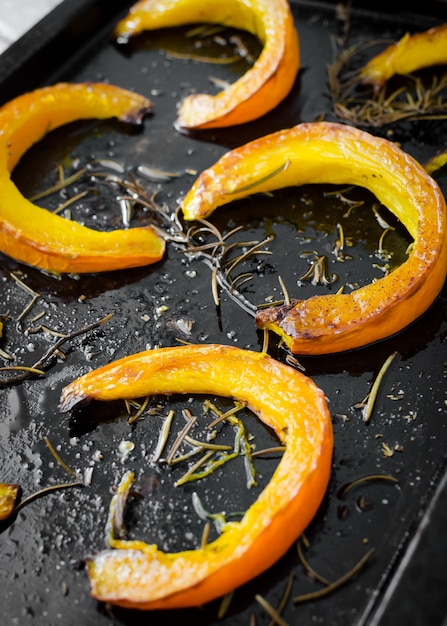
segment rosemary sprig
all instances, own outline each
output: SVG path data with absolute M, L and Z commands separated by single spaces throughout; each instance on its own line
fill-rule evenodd
M 111 313 L 100 320 L 72 332 L 62 337 L 57 341 L 30 367 L 15 366 L 14 368 L 3 368 L 6 369 L 18 369 L 22 370 L 22 374 L 15 377 L 5 378 L 0 380 L 0 385 L 13 385 L 26 379 L 33 373 L 41 375 L 45 373 L 42 369 L 50 358 L 67 342 L 81 335 L 88 333 L 97 328 L 111 319 L 112 315 Z
M 252 455 L 252 449 L 245 426 L 241 420 L 235 414 L 246 406 L 244 403 L 236 402 L 234 407 L 223 414 L 211 401 L 206 401 L 204 405 L 218 416 L 214 421 L 206 427 L 209 429 L 213 427 L 223 420 L 227 421 L 236 428 L 236 433 L 234 449 L 235 456 L 242 454 L 244 458 L 244 466 L 246 471 L 247 481 L 247 487 L 250 488 L 256 485 L 256 472 L 253 464 Z
M 140 419 L 141 416 L 147 408 L 150 398 L 151 397 L 147 396 L 134 414 L 131 414 L 128 419 L 128 424 L 133 424 Z
M 360 85 L 359 69 L 350 69 L 356 63 L 356 59 L 365 51 L 366 47 L 361 44 L 355 44 L 347 48 L 343 40 L 332 63 L 328 67 L 329 84 L 333 108 L 336 115 L 352 124 L 364 126 L 379 127 L 404 120 L 413 121 L 418 119 L 431 120 L 447 119 L 447 73 L 433 77 L 430 84 L 426 85 L 418 75 L 405 75 L 406 84 L 393 90 L 388 84 L 375 91 L 371 91 L 369 87 Z M 371 42 L 367 45 L 374 45 L 379 42 Z
M 220 459 L 208 464 L 207 463 L 216 452 L 213 450 L 208 450 L 198 461 L 185 472 L 182 477 L 175 482 L 175 486 L 180 486 L 187 483 L 207 477 L 217 469 L 229 460 L 231 455 L 222 456 Z M 201 471 L 197 471 L 204 465 L 206 465 L 205 469 Z M 237 455 L 234 452 L 231 458 L 233 458 Z
M 320 284 L 323 285 L 329 285 L 335 282 L 338 278 L 336 274 L 329 274 L 328 263 L 328 257 L 325 255 L 321 255 L 312 263 L 307 271 L 300 277 L 299 281 L 309 282 L 315 286 Z

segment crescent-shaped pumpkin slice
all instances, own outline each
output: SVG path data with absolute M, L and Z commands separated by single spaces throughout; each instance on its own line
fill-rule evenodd
M 330 475 L 333 441 L 331 420 L 323 392 L 307 377 L 296 370 L 273 359 L 267 355 L 230 346 L 210 344 L 162 348 L 126 357 L 89 373 L 69 384 L 62 392 L 61 406 L 64 411 L 87 399 L 110 400 L 145 396 L 149 394 L 209 394 L 234 398 L 243 401 L 267 425 L 273 429 L 286 449 L 270 481 L 240 521 L 226 524 L 222 533 L 216 540 L 196 550 L 166 553 L 141 541 L 112 541 L 115 547 L 91 556 L 87 563 L 92 596 L 104 602 L 140 609 L 166 609 L 200 605 L 227 593 L 264 571 L 280 558 L 303 531 L 316 513 L 325 492 Z
M 360 347 L 385 338 L 403 329 L 427 310 L 439 293 L 444 283 L 447 271 L 446 204 L 438 185 L 416 161 L 393 143 L 345 125 L 323 122 L 304 124 L 263 137 L 225 154 L 215 164 L 200 175 L 182 202 L 184 217 L 189 220 L 206 217 L 219 206 L 258 192 L 265 192 L 284 187 L 313 183 L 351 184 L 367 188 L 404 224 L 414 240 L 407 260 L 388 275 L 350 293 L 313 296 L 306 300 L 294 300 L 288 305 L 267 308 L 258 312 L 256 322 L 259 327 L 277 332 L 284 340 L 292 352 L 299 354 L 317 354 L 334 353 Z
M 407 33 L 397 42 L 389 46 L 383 51 L 371 59 L 360 72 L 360 80 L 365 84 L 371 84 L 377 92 L 394 74 L 406 75 L 423 68 L 447 63 L 447 23 L 429 29 L 429 30 L 411 35 Z
M 56 273 L 74 273 L 97 272 L 141 266 L 156 262 L 164 255 L 165 243 L 150 227 L 145 227 L 99 232 L 65 219 L 30 202 L 23 196 L 11 179 L 11 172 L 23 154 L 50 131 L 72 121 L 92 118 L 103 119 L 115 117 L 128 123 L 139 124 L 146 113 L 151 110 L 151 102 L 143 96 L 111 85 L 99 83 L 82 83 L 76 84 L 61 83 L 24 94 L 5 104 L 0 111 L 0 251 L 23 263 Z
M 263 44 L 263 50 L 251 69 L 231 85 L 216 95 L 198 94 L 187 96 L 180 105 L 177 123 L 178 128 L 188 130 L 230 126 L 244 123 L 257 118 L 271 110 L 287 96 L 295 81 L 299 67 L 299 47 L 298 36 L 287 0 L 217 0 L 211 3 L 200 0 L 141 0 L 132 7 L 126 17 L 118 23 L 114 33 L 119 41 L 126 41 L 132 36 L 145 31 L 200 22 L 215 23 L 248 31 L 257 37 Z

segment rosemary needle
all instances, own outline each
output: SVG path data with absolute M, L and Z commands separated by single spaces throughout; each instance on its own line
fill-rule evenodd
M 367 482 L 380 481 L 386 481 L 398 484 L 399 480 L 391 475 L 383 474 L 371 474 L 359 478 L 341 487 L 337 493 L 338 497 L 344 497 L 348 492 L 357 487 Z
M 197 419 L 194 415 L 186 424 L 180 432 L 175 440 L 169 453 L 165 460 L 168 465 L 172 462 L 176 453 L 182 444 L 184 440 L 185 436 L 189 434 L 189 432 L 197 422 Z
M 308 562 L 304 556 L 302 548 L 302 542 L 301 538 L 296 542 L 298 557 L 307 574 L 312 580 L 316 580 L 323 584 L 327 586 L 331 585 L 331 582 L 316 572 Z
M 366 553 L 354 567 L 341 577 L 332 583 L 317 591 L 297 596 L 292 600 L 296 603 L 298 603 L 317 599 L 328 595 L 345 584 L 357 574 L 363 567 L 375 551 L 373 547 Z
M 49 440 L 47 436 L 44 439 L 47 446 L 57 462 L 65 471 L 74 477 L 77 478 L 76 472 L 69 467 L 61 458 Z
M 275 609 L 260 595 L 256 593 L 255 599 L 272 619 L 274 624 L 276 624 L 279 626 L 288 626 L 287 622 L 283 619 Z
M 26 498 L 21 501 L 14 510 L 13 513 L 15 514 L 25 506 L 35 500 L 39 498 L 52 492 L 69 488 L 78 487 L 84 487 L 83 483 L 79 481 L 75 481 L 77 482 L 59 484 L 47 487 L 32 494 Z
M 175 411 L 171 410 L 165 420 L 162 428 L 160 432 L 158 443 L 151 462 L 157 462 L 160 458 L 168 439 L 171 428 L 173 417 L 174 419 Z
M 232 600 L 234 595 L 234 591 L 227 593 L 222 599 L 217 614 L 218 619 L 223 619 L 223 618 L 227 612 Z
M 283 595 L 277 609 L 276 610 L 276 614 L 279 615 L 283 612 L 288 600 L 292 589 L 294 578 L 294 572 L 292 571 L 289 576 Z M 275 618 L 272 618 L 268 626 L 274 626 L 276 622 L 276 615 Z
M 367 422 L 370 420 L 380 385 L 384 376 L 390 365 L 392 361 L 397 354 L 397 350 L 388 357 L 380 369 L 378 374 L 373 384 L 370 392 L 368 395 L 367 401 L 362 411 L 364 421 Z

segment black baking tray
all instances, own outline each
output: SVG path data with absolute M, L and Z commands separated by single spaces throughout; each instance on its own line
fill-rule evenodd
M 92 481 L 82 489 L 63 490 L 36 500 L 0 529 L 0 591 L 4 623 L 24 625 L 199 624 L 268 624 L 271 620 L 255 598 L 258 593 L 276 608 L 293 571 L 292 597 L 321 588 L 305 573 L 294 546 L 274 567 L 236 592 L 225 616 L 218 618 L 219 602 L 187 611 L 143 613 L 104 606 L 91 599 L 82 560 L 93 551 L 105 547 L 104 529 L 111 492 L 126 469 L 135 469 L 143 498 L 129 502 L 128 533 L 172 550 L 197 545 L 202 527 L 191 508 L 191 493 L 196 490 L 210 509 L 238 510 L 249 505 L 257 492 L 241 486 L 241 465 L 182 490 L 174 489 L 169 471 L 149 464 L 150 451 L 157 441 L 159 422 L 149 417 L 130 426 L 120 415 L 121 407 L 95 407 L 66 416 L 58 411 L 60 390 L 77 375 L 111 360 L 149 347 L 175 345 L 178 341 L 217 342 L 260 350 L 263 342 L 251 316 L 223 291 L 218 309 L 213 302 L 209 266 L 171 245 L 164 260 L 152 267 L 101 275 L 57 279 L 0 255 L 1 313 L 6 319 L 1 348 L 28 366 L 55 340 L 47 334 L 26 332 L 30 318 L 43 311 L 46 324 L 67 333 L 112 313 L 110 322 L 65 346 L 65 357 L 49 361 L 45 377 L 0 387 L 0 481 L 20 483 L 24 496 L 68 479 L 45 443 L 46 436 L 66 463 L 82 475 L 93 466 Z M 335 446 L 332 477 L 325 500 L 307 532 L 306 558 L 320 574 L 334 581 L 352 568 L 371 546 L 375 552 L 358 575 L 328 596 L 296 605 L 290 598 L 281 616 L 289 624 L 327 624 L 333 626 L 444 625 L 447 611 L 445 588 L 447 486 L 446 481 L 446 288 L 432 307 L 409 328 L 383 342 L 339 356 L 299 359 L 306 371 L 326 393 L 333 418 Z M 118 48 L 110 37 L 114 26 L 132 3 L 123 1 L 66 0 L 0 57 L 1 102 L 25 91 L 55 82 L 103 80 L 150 95 L 155 110 L 138 131 L 113 122 L 81 122 L 53 132 L 23 158 L 13 177 L 24 193 L 30 196 L 54 182 L 58 162 L 70 169 L 77 159 L 84 164 L 94 156 L 122 161 L 132 174 L 140 163 L 183 174 L 165 183 L 145 182 L 172 211 L 202 169 L 212 164 L 226 150 L 271 131 L 323 117 L 335 121 L 328 86 L 328 66 L 333 62 L 337 43 L 345 34 L 340 6 L 330 2 L 291 2 L 300 37 L 302 68 L 290 96 L 265 118 L 240 127 L 182 136 L 173 128 L 178 100 L 193 87 L 207 90 L 209 73 L 228 78 L 245 67 L 208 66 L 170 57 L 165 50 L 188 45 L 183 28 L 145 36 L 125 48 Z M 347 207 L 326 186 L 276 192 L 272 198 L 254 198 L 216 212 L 210 220 L 222 230 L 243 224 L 245 239 L 275 233 L 271 261 L 259 255 L 248 268 L 258 276 L 243 289 L 246 299 L 258 303 L 270 293 L 280 294 L 277 273 L 295 286 L 307 265 L 305 249 L 328 250 L 334 239 L 334 226 Z M 349 7 L 349 43 L 374 39 L 394 41 L 408 31 L 422 30 L 447 20 L 447 2 L 353 3 Z M 447 120 L 416 120 L 368 130 L 392 138 L 422 162 L 447 147 Z M 350 222 L 356 239 L 350 281 L 372 280 L 376 221 L 371 212 Z M 399 352 L 383 381 L 372 419 L 366 425 L 354 405 L 364 398 L 383 362 L 392 351 Z M 116 211 L 99 198 L 81 204 L 81 219 L 92 226 L 117 224 Z M 29 301 L 29 295 L 11 278 L 13 273 L 41 297 L 19 326 L 14 321 Z M 370 481 L 343 496 L 342 487 L 362 476 L 389 474 L 400 482 Z M 257 462 L 260 488 L 267 480 L 279 458 L 273 457 Z M 271 434 L 246 417 L 260 447 L 272 442 Z M 393 244 L 397 255 L 402 255 L 409 237 L 398 229 Z M 121 440 L 131 440 L 136 446 L 127 460 L 118 453 Z M 271 337 L 270 353 L 286 362 L 287 352 Z M 447 189 L 445 167 L 435 175 L 444 193 Z M 353 194 L 369 207 L 373 202 L 369 195 L 357 189 Z M 384 457 L 382 442 L 391 447 L 393 456 Z M 313 286 L 303 284 L 301 293 L 312 294 Z M 142 211 L 135 216 L 136 224 L 148 218 Z M 332 259 L 331 272 L 344 269 Z M 245 39 L 255 55 L 256 41 Z M 172 406 L 183 406 L 180 398 L 171 399 Z

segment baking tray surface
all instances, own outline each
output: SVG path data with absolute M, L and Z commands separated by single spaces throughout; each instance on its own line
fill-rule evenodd
M 49 441 L 67 465 L 90 482 L 85 487 L 60 490 L 35 500 L 0 530 L 2 608 L 9 625 L 55 624 L 92 626 L 193 623 L 199 625 L 269 624 L 270 618 L 256 599 L 257 594 L 277 608 L 291 580 L 293 597 L 322 589 L 306 572 L 295 545 L 274 567 L 236 592 L 225 614 L 219 617 L 220 601 L 189 611 L 143 613 L 104 606 L 91 599 L 82 559 L 105 546 L 104 529 L 112 491 L 128 468 L 136 471 L 140 498 L 131 498 L 125 520 L 129 534 L 173 551 L 198 545 L 203 527 L 190 502 L 195 491 L 209 510 L 240 511 L 249 506 L 274 471 L 279 458 L 273 454 L 256 461 L 258 487 L 245 489 L 243 461 L 179 490 L 172 485 L 182 472 L 151 463 L 151 451 L 157 443 L 162 415 L 173 407 L 179 415 L 186 400 L 177 397 L 152 399 L 159 412 L 129 425 L 121 405 L 93 405 L 65 415 L 58 410 L 61 389 L 81 373 L 131 353 L 184 341 L 228 344 L 260 351 L 263 339 L 241 301 L 256 305 L 272 296 L 281 297 L 278 275 L 303 297 L 335 288 L 300 281 L 315 254 L 326 254 L 339 281 L 359 286 L 381 275 L 376 243 L 382 231 L 373 211 L 374 198 L 363 190 L 308 185 L 220 208 L 209 220 L 223 233 L 239 227 L 232 242 L 269 239 L 268 255 L 250 255 L 239 268 L 253 277 L 240 288 L 239 302 L 221 289 L 219 307 L 214 304 L 210 268 L 202 259 L 170 243 L 165 258 L 154 266 L 100 275 L 55 278 L 0 255 L 1 307 L 6 330 L 0 347 L 20 364 L 31 365 L 56 340 L 50 332 L 32 330 L 40 323 L 67 334 L 112 314 L 105 324 L 66 343 L 61 354 L 48 362 L 45 376 L 0 386 L 0 437 L 1 481 L 21 484 L 24 496 L 70 480 L 49 449 Z M 360 572 L 328 596 L 301 603 L 288 600 L 281 616 L 287 624 L 329 624 L 333 626 L 441 624 L 446 614 L 443 573 L 447 547 L 442 531 L 446 498 L 446 288 L 431 308 L 410 327 L 386 341 L 341 355 L 300 358 L 299 363 L 326 393 L 333 420 L 335 447 L 331 482 L 321 508 L 306 532 L 305 559 L 326 579 L 339 580 L 373 547 L 374 553 Z M 59 163 L 69 172 L 87 164 L 92 173 L 112 162 L 122 164 L 127 175 L 138 176 L 138 165 L 179 174 L 162 182 L 140 178 L 150 194 L 173 211 L 200 171 L 214 163 L 226 150 L 272 131 L 321 118 L 342 122 L 333 112 L 327 74 L 344 36 L 346 46 L 374 40 L 396 40 L 408 30 L 416 32 L 446 20 L 447 4 L 437 1 L 424 11 L 414 2 L 397 16 L 390 6 L 353 3 L 343 11 L 336 3 L 291 2 L 300 38 L 302 69 L 290 96 L 263 119 L 235 128 L 184 135 L 174 129 L 178 101 L 192 89 L 208 91 L 210 74 L 229 81 L 249 67 L 244 60 L 232 65 L 208 65 L 194 61 L 186 27 L 141 36 L 124 48 L 111 41 L 112 28 L 131 2 L 65 1 L 0 58 L 2 101 L 38 86 L 63 81 L 105 81 L 149 95 L 155 109 L 138 130 L 113 121 L 75 123 L 53 132 L 27 153 L 12 176 L 24 195 L 31 196 L 54 184 Z M 422 162 L 447 148 L 447 124 L 445 120 L 407 120 L 366 130 L 393 139 Z M 99 229 L 121 224 L 114 188 L 95 181 L 97 188 L 72 211 L 83 223 Z M 371 420 L 365 425 L 359 407 L 383 363 L 392 352 L 398 352 L 382 383 Z M 403 260 L 411 238 L 397 223 L 387 242 L 396 265 Z M 332 254 L 340 221 L 354 243 L 343 263 Z M 247 426 L 259 449 L 276 443 L 270 432 L 247 414 Z M 269 353 L 285 363 L 290 355 L 272 336 Z M 347 492 L 342 488 L 360 478 L 379 474 L 394 480 L 369 480 Z M 39 296 L 31 311 L 16 323 L 31 297 L 23 285 Z M 72 190 L 44 199 L 47 208 L 55 208 Z M 252 56 L 260 51 L 255 39 L 239 33 Z M 187 407 L 200 416 L 203 398 L 188 399 Z M 134 224 L 146 223 L 150 216 L 139 207 L 132 218 Z M 443 192 L 447 191 L 446 167 L 435 174 Z M 73 192 L 81 192 L 93 185 L 91 178 L 79 181 Z M 231 442 L 232 432 L 221 432 L 222 441 Z M 126 455 L 122 442 L 130 442 L 134 448 Z M 362 211 L 346 211 L 355 202 Z

